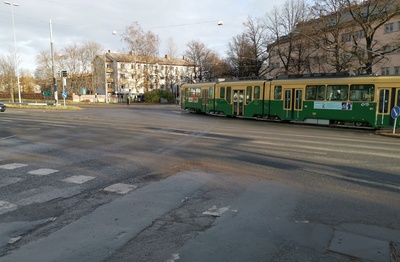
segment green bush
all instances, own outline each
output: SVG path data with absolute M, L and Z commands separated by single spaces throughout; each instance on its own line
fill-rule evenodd
M 151 91 L 144 93 L 144 101 L 148 103 L 160 103 L 161 99 L 165 99 L 169 102 L 167 103 L 173 103 L 174 101 L 174 96 L 172 92 L 164 90 L 154 90 L 152 91 Z

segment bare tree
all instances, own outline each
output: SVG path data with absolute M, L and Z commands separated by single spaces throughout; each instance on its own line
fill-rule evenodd
M 166 45 L 167 51 L 167 55 L 172 58 L 176 58 L 178 54 L 178 50 L 177 46 L 174 41 L 172 37 L 169 37 L 167 40 Z
M 233 74 L 237 77 L 244 77 L 255 76 L 254 71 L 254 62 L 251 44 L 248 40 L 245 33 L 243 33 L 232 38 L 232 42 L 229 45 L 229 49 L 228 53 L 229 61 L 233 70 Z
M 80 48 L 80 55 L 82 63 L 82 71 L 83 73 L 87 73 L 91 72 L 92 68 L 92 63 L 94 59 L 96 56 L 104 53 L 105 49 L 100 43 L 93 41 L 85 41 Z
M 101 44 L 93 41 L 88 41 L 80 45 L 76 43 L 67 46 L 54 54 L 56 73 L 65 69 L 68 73 L 67 87 L 69 92 L 78 93 L 82 87 L 87 88 L 88 91 L 94 93 L 95 91 L 91 83 L 91 79 L 90 74 L 92 70 L 91 64 L 95 56 L 103 53 L 104 49 Z M 47 50 L 42 50 L 36 57 L 36 61 L 37 67 L 35 73 L 35 77 L 39 85 L 45 90 L 51 90 L 52 80 L 52 64 L 51 53 Z M 58 86 L 62 87 L 60 78 Z
M 343 3 L 346 9 L 350 14 L 353 19 L 353 22 L 362 30 L 363 36 L 361 37 L 352 36 L 353 45 L 351 53 L 355 55 L 364 66 L 365 73 L 372 74 L 372 66 L 376 63 L 376 59 L 383 59 L 385 54 L 393 52 L 400 49 L 399 39 L 393 39 L 389 43 L 385 38 L 385 43 L 381 43 L 375 39 L 375 35 L 378 29 L 380 29 L 386 25 L 391 19 L 400 14 L 400 0 L 373 0 L 360 2 L 355 0 L 343 0 Z M 390 27 L 383 29 L 386 30 L 390 30 Z
M 137 22 L 133 22 L 130 26 L 126 27 L 125 31 L 122 36 L 122 40 L 126 43 L 128 51 L 134 55 L 136 61 L 140 60 L 142 62 L 146 65 L 143 72 L 145 75 L 144 82 L 144 86 L 147 91 L 152 85 L 152 72 L 151 67 L 146 66 L 153 63 L 154 57 L 158 56 L 158 51 L 160 43 L 159 37 L 150 31 L 145 32 L 142 28 Z
M 0 55 L 0 75 L 2 76 L 1 80 L 2 84 L 7 88 L 4 89 L 10 93 L 11 99 L 14 103 L 15 101 L 14 91 L 18 88 L 16 87 L 17 81 L 15 74 L 15 70 L 14 66 L 15 62 L 14 54 L 10 52 L 10 54 L 6 55 Z
M 261 20 L 248 17 L 246 21 L 243 24 L 245 28 L 244 32 L 232 38 L 232 42 L 229 43 L 228 55 L 230 64 L 235 72 L 234 74 L 238 77 L 242 77 L 257 76 L 265 74 L 265 70 L 260 70 L 267 68 L 262 66 L 267 58 L 266 52 L 267 50 L 267 40 L 265 31 L 265 27 Z
M 219 57 L 218 53 L 212 50 L 211 50 L 205 58 L 202 64 L 203 66 L 203 80 L 206 81 L 213 81 L 219 78 L 223 78 L 230 77 L 232 76 L 231 69 L 228 63 L 224 60 Z
M 23 93 L 34 93 L 35 89 L 35 80 L 34 78 L 28 70 L 21 70 L 20 85 L 22 94 Z
M 158 55 L 158 52 L 160 41 L 159 37 L 150 31 L 145 32 L 142 28 L 137 22 L 133 22 L 130 26 L 126 27 L 125 31 L 122 36 L 122 40 L 126 43 L 128 52 L 134 52 L 136 56 L 149 57 L 154 57 Z
M 186 57 L 192 61 L 197 65 L 197 69 L 194 72 L 194 80 L 204 81 L 204 76 L 207 70 L 207 66 L 209 55 L 210 57 L 211 49 L 207 48 L 205 44 L 197 40 L 194 40 L 187 43 L 188 51 L 187 49 L 184 53 L 185 57 Z
M 301 63 L 305 60 L 301 56 L 303 53 L 303 46 L 296 45 L 296 41 L 298 41 L 298 35 L 293 33 L 298 25 L 303 22 L 309 20 L 310 16 L 309 8 L 304 0 L 286 0 L 286 1 L 281 8 L 275 7 L 268 13 L 266 15 L 264 20 L 266 29 L 271 33 L 270 38 L 273 42 L 268 46 L 269 56 L 276 56 L 278 61 L 283 65 L 276 68 L 279 72 L 285 74 L 298 73 L 299 63 Z
M 42 50 L 36 56 L 36 68 L 34 76 L 35 76 L 36 82 L 41 88 L 43 92 L 43 90 L 52 90 L 53 81 L 52 68 L 51 66 L 52 64 L 51 54 L 49 50 Z M 55 52 L 55 57 L 59 56 Z

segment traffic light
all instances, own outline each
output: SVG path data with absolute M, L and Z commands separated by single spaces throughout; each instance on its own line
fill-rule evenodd
M 62 77 L 65 77 L 66 79 L 67 75 L 68 75 L 66 70 L 63 70 L 62 73 Z

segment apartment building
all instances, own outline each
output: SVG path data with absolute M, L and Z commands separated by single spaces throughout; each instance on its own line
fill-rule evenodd
M 179 87 L 185 82 L 190 82 L 196 69 L 196 65 L 192 62 L 184 58 L 180 59 L 167 56 L 161 57 L 146 57 L 136 56 L 133 52 L 126 54 L 109 51 L 102 55 L 97 55 L 93 61 L 93 84 L 96 88 L 98 94 L 116 95 L 120 98 L 125 98 L 129 96 L 134 100 L 139 100 L 145 92 L 157 89 L 168 90 L 174 93 L 175 97 L 179 97 Z
M 400 13 L 398 10 L 396 15 L 382 25 L 378 25 L 378 20 L 370 26 L 377 27 L 373 40 L 371 49 L 366 49 L 366 42 L 364 31 L 359 24 L 355 23 L 349 11 L 338 14 L 334 14 L 298 24 L 293 32 L 278 39 L 268 47 L 269 59 L 269 69 L 268 77 L 273 77 L 281 75 L 335 73 L 344 72 L 354 75 L 364 74 L 369 71 L 369 73 L 377 75 L 400 75 Z M 372 13 L 370 14 L 372 21 L 377 14 Z

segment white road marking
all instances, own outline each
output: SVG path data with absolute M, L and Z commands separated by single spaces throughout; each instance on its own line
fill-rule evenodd
M 228 208 L 230 207 L 227 207 L 217 208 L 215 204 L 214 206 L 201 214 L 206 215 L 210 215 L 215 217 L 219 217 L 225 212 L 230 209 Z
M 0 199 L 0 214 L 6 213 L 14 210 L 17 209 L 17 205 L 4 201 L 1 201 Z
M 104 191 L 113 192 L 120 194 L 125 194 L 131 191 L 132 190 L 137 188 L 137 186 L 136 185 L 132 185 L 120 183 L 118 183 L 113 185 L 112 185 L 105 188 L 104 187 Z
M 3 140 L 9 139 L 17 136 L 15 135 L 10 136 L 1 138 Z
M 18 168 L 22 167 L 27 166 L 26 164 L 16 163 L 13 163 L 9 164 L 1 165 L 0 168 L 5 169 L 9 169 L 9 170 Z
M 180 257 L 178 253 L 174 253 L 176 254 L 172 254 L 171 258 L 168 259 L 167 262 L 173 262 L 180 259 Z
M 95 178 L 96 177 L 80 175 L 75 175 L 77 176 L 72 176 L 62 180 L 63 181 L 65 182 L 78 184 L 82 184 L 91 180 Z
M 10 241 L 9 239 L 8 244 L 12 244 L 20 240 L 21 238 L 21 236 L 17 236 L 19 237 L 10 238 Z
M 60 170 L 48 169 L 36 169 L 38 170 L 34 170 L 27 173 L 30 174 L 36 175 L 40 176 L 43 176 L 55 173 L 59 171 Z

